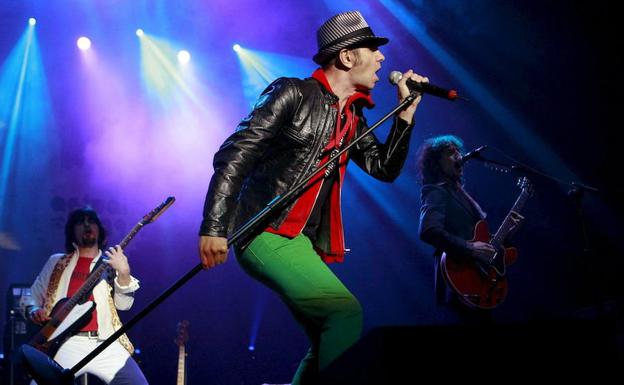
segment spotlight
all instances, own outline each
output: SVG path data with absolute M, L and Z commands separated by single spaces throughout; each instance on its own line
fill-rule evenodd
M 34 26 L 36 23 L 36 19 L 31 17 L 28 21 L 29 25 Z
M 89 38 L 83 36 L 77 39 L 77 47 L 81 50 L 85 51 L 89 49 L 91 46 L 91 42 Z
M 248 348 L 249 351 L 253 351 L 255 350 L 255 346 L 253 345 L 249 345 Z
M 233 46 L 233 50 L 236 52 L 240 52 L 241 48 L 242 47 L 238 44 L 234 44 Z
M 184 50 L 180 50 L 178 53 L 177 58 L 179 63 L 181 64 L 185 64 L 189 62 L 191 57 L 190 53 L 188 51 Z
M 144 35 L 144 31 L 143 30 L 139 28 L 139 29 L 136 30 L 136 35 L 140 37 Z

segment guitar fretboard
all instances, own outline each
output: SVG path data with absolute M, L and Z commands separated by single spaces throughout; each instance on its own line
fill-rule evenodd
M 522 189 L 522 190 L 516 201 L 511 209 L 506 216 L 490 243 L 497 248 L 502 247 L 505 240 L 510 231 L 514 224 L 512 219 L 512 215 L 521 211 L 530 195 L 528 189 Z

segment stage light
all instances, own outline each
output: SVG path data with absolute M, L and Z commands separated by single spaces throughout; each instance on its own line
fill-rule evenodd
M 191 57 L 190 53 L 188 51 L 184 50 L 180 50 L 177 55 L 178 62 L 181 64 L 185 64 L 189 62 Z
M 255 346 L 253 345 L 249 345 L 248 348 L 249 351 L 253 351 L 255 350 Z
M 139 29 L 136 30 L 136 35 L 140 37 L 144 35 L 144 31 L 143 30 L 139 28 Z
M 57 144 L 56 126 L 49 121 L 52 114 L 49 91 L 36 30 L 34 26 L 35 18 L 30 18 L 18 40 L 8 52 L 3 49 L 0 65 L 0 243 L 8 241 L 2 231 L 22 227 L 22 219 L 11 219 L 10 211 L 23 205 L 20 197 L 32 204 L 40 204 L 34 202 L 36 195 L 28 186 L 32 178 L 49 172 L 49 163 L 53 158 L 54 149 Z M 43 187 L 42 194 L 46 194 L 47 188 Z M 0 245 L 0 256 L 4 251 Z M 6 44 L 2 44 L 3 48 L 9 48 Z M 33 152 L 38 156 L 32 157 Z M 1 40 L 6 35 L 2 34 Z
M 34 26 L 36 23 L 36 19 L 31 17 L 28 21 L 29 25 Z
M 273 53 L 264 51 L 258 51 L 246 47 L 242 47 L 237 44 L 233 46 L 236 56 L 239 61 L 242 75 L 242 87 L 245 98 L 249 102 L 249 107 L 253 107 L 256 103 L 258 97 L 269 84 L 278 77 L 283 75 L 291 77 L 302 77 L 308 73 L 312 73 L 315 68 L 312 62 L 307 58 L 283 55 Z
M 89 38 L 83 36 L 77 39 L 77 46 L 79 49 L 84 51 L 89 49 L 91 46 L 91 42 Z

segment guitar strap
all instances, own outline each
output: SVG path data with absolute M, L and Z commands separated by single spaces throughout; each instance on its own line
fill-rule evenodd
M 55 266 L 49 280 L 44 303 L 43 306 L 46 315 L 50 315 L 51 311 L 55 304 L 54 299 L 55 299 L 61 277 L 64 271 L 69 264 L 74 253 L 69 253 L 59 259 L 55 265 Z

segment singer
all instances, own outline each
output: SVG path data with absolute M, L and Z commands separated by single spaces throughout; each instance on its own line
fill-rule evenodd
M 251 114 L 243 119 L 236 130 L 223 144 L 214 157 L 214 173 L 207 192 L 200 231 L 199 252 L 202 265 L 208 269 L 225 262 L 227 257 L 227 237 L 237 228 L 265 207 L 272 199 L 288 190 L 320 164 L 324 163 L 367 128 L 362 108 L 373 108 L 371 91 L 379 79 L 377 75 L 385 58 L 379 47 L 389 42 L 387 38 L 376 36 L 360 13 L 356 11 L 338 14 L 326 21 L 317 31 L 318 52 L 312 58 L 320 67 L 307 79 L 279 78 L 267 87 L 258 100 Z M 398 177 L 407 155 L 415 110 L 421 100 L 420 95 L 396 117 L 386 142 L 382 143 L 371 133 L 316 178 L 311 180 L 306 189 L 273 218 L 267 227 L 258 231 L 249 243 L 233 245 L 236 259 L 246 273 L 274 291 L 285 303 L 310 340 L 310 348 L 294 376 L 292 384 L 315 384 L 318 374 L 360 337 L 362 326 L 362 310 L 358 301 L 324 263 L 343 261 L 345 251 L 341 215 L 340 198 L 346 166 L 350 158 L 367 173 L 382 181 L 391 182 Z M 408 96 L 407 78 L 424 83 L 429 80 L 409 70 L 398 83 L 399 101 Z
M 476 155 L 462 157 L 463 141 L 454 135 L 445 135 L 427 139 L 419 149 L 417 165 L 422 184 L 421 195 L 421 209 L 419 231 L 420 239 L 435 248 L 435 285 L 436 303 L 451 310 L 461 323 L 473 325 L 492 323 L 491 310 L 470 308 L 460 301 L 456 293 L 447 286 L 440 272 L 440 258 L 443 252 L 462 258 L 470 258 L 487 264 L 496 253 L 494 247 L 488 243 L 479 241 L 472 241 L 475 224 L 487 216 L 480 206 L 463 188 L 463 165 L 466 160 Z M 512 233 L 518 230 L 519 219 Z M 470 154 L 477 154 L 484 146 Z

